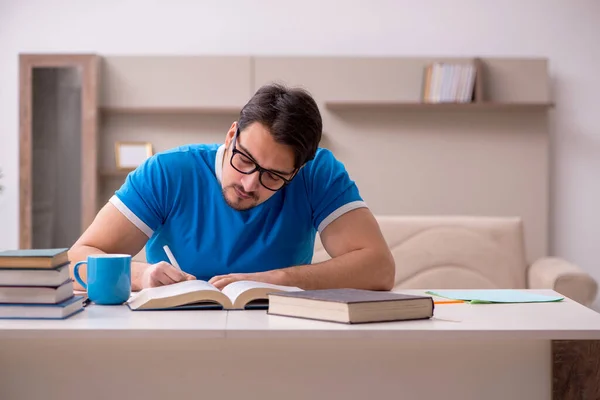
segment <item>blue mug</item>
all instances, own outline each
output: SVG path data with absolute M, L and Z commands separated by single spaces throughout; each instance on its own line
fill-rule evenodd
M 124 254 L 94 254 L 88 256 L 87 261 L 80 261 L 75 264 L 73 273 L 76 280 L 83 288 L 87 290 L 88 298 L 96 304 L 103 305 L 118 305 L 122 304 L 128 300 L 131 293 L 131 256 Z M 79 274 L 79 269 L 82 264 L 87 264 L 87 285 L 81 278 Z

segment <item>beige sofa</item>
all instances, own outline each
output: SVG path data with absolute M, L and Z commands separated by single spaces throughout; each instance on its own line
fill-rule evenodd
M 527 262 L 524 242 L 523 223 L 520 218 L 495 217 L 429 216 L 376 216 L 396 263 L 395 289 L 441 289 L 530 288 L 547 288 L 552 289 L 578 302 L 588 306 L 596 299 L 597 282 L 579 267 L 559 258 L 548 257 L 536 260 L 531 264 Z M 329 258 L 317 235 L 313 263 L 323 261 Z

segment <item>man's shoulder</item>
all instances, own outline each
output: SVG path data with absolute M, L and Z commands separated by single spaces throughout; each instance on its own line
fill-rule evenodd
M 310 175 L 321 173 L 327 174 L 331 172 L 345 172 L 345 166 L 343 162 L 337 158 L 332 151 L 326 148 L 318 148 L 313 159 L 307 162 L 303 169 Z
M 316 152 L 314 158 L 309 162 L 322 162 L 325 160 L 336 160 L 334 153 L 329 149 L 321 147 L 319 147 Z
M 159 152 L 152 156 L 148 161 L 163 171 L 168 171 L 172 170 L 182 172 L 186 169 L 196 170 L 200 167 L 204 166 L 210 169 L 214 169 L 215 158 L 220 145 L 218 144 L 187 144 Z
M 210 158 L 215 156 L 221 144 L 212 143 L 208 144 L 202 143 L 200 144 L 188 144 L 179 146 L 156 153 L 154 157 L 165 162 L 177 162 L 179 161 L 184 162 L 195 157 Z
M 154 182 L 155 185 L 161 182 L 168 184 L 184 181 L 190 179 L 202 179 L 203 177 L 214 176 L 215 160 L 216 154 L 219 148 L 220 144 L 192 144 L 188 145 L 184 145 L 158 152 L 149 158 L 131 174 L 131 178 L 140 182 Z

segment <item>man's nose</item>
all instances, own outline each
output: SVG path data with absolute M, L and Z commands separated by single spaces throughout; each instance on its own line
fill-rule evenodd
M 257 170 L 256 172 L 248 175 L 243 176 L 242 181 L 241 181 L 245 191 L 249 193 L 249 192 L 253 192 L 257 190 L 259 185 L 260 185 L 259 177 L 259 173 Z

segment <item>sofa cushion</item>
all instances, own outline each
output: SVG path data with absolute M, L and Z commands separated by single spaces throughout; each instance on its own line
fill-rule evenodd
M 524 242 L 522 220 L 516 217 L 429 216 L 380 216 L 376 216 L 396 263 L 395 289 L 476 288 L 525 288 L 527 265 Z M 330 258 L 317 235 L 313 264 Z

